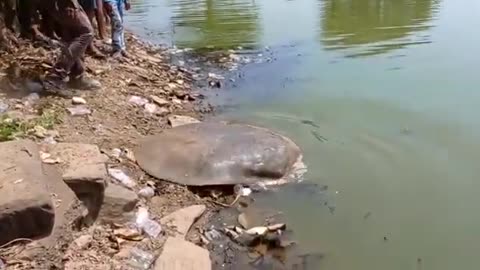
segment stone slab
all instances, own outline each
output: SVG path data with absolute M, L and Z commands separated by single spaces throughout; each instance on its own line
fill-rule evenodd
M 44 164 L 43 167 L 46 178 L 46 182 L 47 188 L 52 197 L 55 213 L 55 217 L 54 228 L 49 236 L 39 241 L 41 245 L 48 248 L 53 247 L 58 243 L 64 232 L 68 231 L 72 224 L 73 223 L 79 221 L 83 216 L 84 210 L 85 208 L 74 193 L 63 180 L 60 172 L 55 165 L 49 164 Z
M 51 154 L 52 158 L 58 158 L 62 164 L 61 166 L 62 176 L 64 180 L 67 184 L 77 184 L 80 182 L 87 182 L 102 183 L 107 179 L 106 162 L 108 161 L 108 157 L 100 152 L 98 146 L 90 144 L 74 143 L 60 143 L 53 145 L 49 145 L 47 149 L 48 153 Z
M 204 213 L 206 209 L 206 205 L 193 205 L 179 210 L 172 213 L 162 218 L 160 221 L 161 224 L 172 228 L 176 232 L 176 236 L 184 238 L 187 234 L 194 222 Z
M 101 206 L 97 220 L 102 223 L 110 224 L 115 223 L 120 224 L 134 220 L 135 214 L 135 208 L 137 203 L 139 199 L 136 193 L 122 186 L 115 184 L 108 184 L 105 190 L 103 198 L 103 202 Z
M 200 123 L 200 121 L 199 120 L 189 116 L 175 115 L 173 115 L 168 117 L 168 121 L 169 123 L 173 128 L 178 127 L 183 125 L 187 125 L 196 123 Z
M 54 225 L 54 208 L 51 197 L 47 188 L 37 145 L 34 142 L 27 140 L 13 141 L 0 143 L 0 245 L 17 238 L 39 238 L 50 234 Z
M 212 270 L 212 265 L 208 250 L 202 248 L 180 238 L 169 237 L 165 243 L 161 254 L 155 263 L 154 270 Z
M 47 145 L 43 147 L 42 151 L 50 154 L 52 159 L 59 159 L 61 163 L 56 165 L 61 174 L 64 181 L 87 206 L 90 218 L 95 219 L 98 213 L 99 204 L 101 203 L 107 177 L 106 162 L 108 161 L 108 157 L 102 154 L 96 145 L 77 143 L 60 143 L 53 145 Z

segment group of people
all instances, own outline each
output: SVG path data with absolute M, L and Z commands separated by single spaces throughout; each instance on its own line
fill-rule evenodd
M 112 27 L 111 31 L 112 57 L 127 57 L 123 23 L 123 18 L 125 11 L 130 9 L 129 0 L 0 0 L 0 11 L 3 15 L 4 25 L 12 31 L 16 30 L 15 24 L 17 19 L 21 37 L 42 41 L 54 46 L 59 45 L 62 49 L 56 63 L 43 82 L 43 88 L 48 89 L 60 90 L 68 88 L 95 89 L 101 86 L 99 82 L 85 75 L 84 56 L 86 51 L 96 57 L 105 57 L 95 46 L 94 42 L 95 37 L 94 22 L 98 25 L 98 35 L 99 39 L 105 39 L 105 27 L 106 21 L 110 21 Z

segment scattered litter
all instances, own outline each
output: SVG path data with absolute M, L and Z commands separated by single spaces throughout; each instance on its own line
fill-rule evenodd
M 86 107 L 84 106 L 75 106 L 77 107 L 73 107 L 67 108 L 67 109 L 72 116 L 79 116 L 88 115 L 92 113 L 92 111 Z
M 44 137 L 43 143 L 48 144 L 57 144 L 57 141 L 55 140 L 53 136 L 49 136 L 45 138 Z
M 154 261 L 154 255 L 150 253 L 135 247 L 130 250 L 130 259 L 128 262 L 129 266 L 133 267 L 134 269 L 141 270 L 146 270 L 150 268 Z
M 61 163 L 61 159 L 57 158 L 53 158 L 52 159 L 51 154 L 43 152 L 40 151 L 40 157 L 43 163 L 48 164 L 57 164 Z
M 238 190 L 237 195 L 240 196 L 247 197 L 251 195 L 252 191 L 253 190 L 247 187 L 242 187 Z
M 135 221 L 138 227 L 138 224 L 142 224 L 144 220 L 148 219 L 149 217 L 148 209 L 144 207 L 140 207 L 137 212 L 136 219 L 136 221 Z
M 23 182 L 24 179 L 19 179 L 15 181 L 14 180 L 13 184 L 18 184 L 22 182 Z
M 128 101 L 133 104 L 140 106 L 143 106 L 148 103 L 148 100 L 142 97 L 136 96 L 131 96 Z
M 148 198 L 146 199 L 153 197 L 155 194 L 155 192 L 153 188 L 149 187 L 144 187 L 146 188 L 141 189 L 138 193 L 139 196 L 144 198 Z
M 221 236 L 220 232 L 213 228 L 212 229 L 208 231 L 204 234 L 207 239 L 207 240 L 212 241 L 220 237 L 221 237 Z
M 225 78 L 223 76 L 215 74 L 216 73 L 208 73 L 208 77 L 212 79 L 220 80 L 224 80 Z
M 139 229 L 140 229 L 148 235 L 153 238 L 155 238 L 161 233 L 162 229 L 161 225 L 155 221 L 149 218 L 148 209 L 141 206 L 138 210 L 136 220 L 136 224 Z
M 162 232 L 162 228 L 160 224 L 155 221 L 150 219 L 146 219 L 140 226 L 145 233 L 151 237 L 154 238 L 158 237 L 158 235 Z
M 132 188 L 136 186 L 136 183 L 126 174 L 120 169 L 114 168 L 108 168 L 108 172 L 110 176 L 111 176 L 116 180 L 123 185 L 128 188 Z
M 9 107 L 10 106 L 2 101 L 0 101 L 0 113 L 3 113 L 7 111 Z M 1 263 L 0 265 L 1 267 Z
M 151 114 L 155 114 L 157 110 L 157 105 L 150 103 L 148 103 L 144 105 L 144 108 L 147 113 Z
M 111 156 L 117 159 L 120 159 L 122 152 L 122 150 L 118 148 L 114 148 L 113 150 L 112 148 L 111 155 Z
M 143 240 L 143 238 L 141 234 L 138 230 L 131 228 L 121 228 L 119 229 L 115 229 L 114 231 L 114 235 L 118 238 L 119 238 L 132 241 L 139 241 Z
M 72 100 L 72 104 L 77 105 L 83 105 L 87 104 L 87 101 L 84 99 L 80 97 L 73 97 Z
M 29 95 L 25 97 L 25 102 L 24 104 L 28 106 L 28 105 L 32 105 L 37 101 L 40 99 L 40 95 L 37 93 L 33 93 L 29 94 Z

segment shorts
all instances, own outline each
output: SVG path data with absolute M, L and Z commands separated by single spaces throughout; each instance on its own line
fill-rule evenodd
M 97 8 L 97 0 L 78 0 L 79 3 L 85 11 L 92 10 L 96 10 Z

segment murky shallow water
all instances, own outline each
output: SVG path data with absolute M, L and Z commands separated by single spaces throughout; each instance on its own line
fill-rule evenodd
M 476 211 L 480 202 L 480 177 L 479 109 L 480 99 L 478 70 L 480 37 L 476 32 L 480 25 L 480 1 L 464 0 L 226 0 L 172 0 L 168 1 L 138 0 L 128 19 L 130 27 L 149 33 L 152 40 L 167 41 L 182 47 L 202 48 L 213 45 L 219 48 L 256 48 L 260 51 L 269 46 L 275 58 L 273 62 L 247 66 L 235 87 L 226 91 L 229 102 L 242 105 L 226 114 L 277 129 L 293 138 L 305 151 L 305 159 L 310 168 L 305 181 L 328 187 L 325 192 L 320 188 L 289 187 L 262 199 L 264 203 L 283 210 L 303 247 L 324 254 L 321 269 L 338 270 L 391 270 L 420 269 L 425 270 L 480 269 L 480 260 L 477 255 L 480 245 L 480 214 Z

